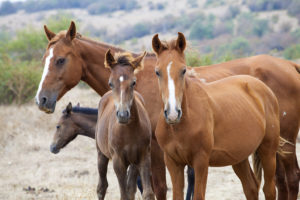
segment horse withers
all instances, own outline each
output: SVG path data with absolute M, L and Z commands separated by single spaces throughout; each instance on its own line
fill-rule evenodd
M 136 78 L 134 74 L 143 68 L 143 59 L 146 53 L 135 58 L 129 53 L 120 53 L 113 56 L 109 49 L 105 56 L 105 66 L 111 70 L 111 74 L 109 80 L 109 85 L 112 90 L 108 92 L 101 98 L 98 109 L 98 119 L 96 127 L 96 139 L 98 154 L 98 162 L 100 169 L 99 173 L 100 177 L 100 182 L 98 194 L 99 199 L 104 199 L 107 187 L 107 165 L 110 158 L 113 162 L 113 167 L 118 179 L 121 197 L 121 200 L 134 199 L 136 190 L 136 182 L 138 174 L 140 174 L 143 188 L 143 199 L 149 200 L 154 199 L 154 195 L 151 184 L 151 160 L 150 156 L 151 136 L 151 124 L 146 110 L 145 110 L 142 96 L 134 90 L 136 83 Z M 128 166 L 130 171 L 127 172 Z
M 262 82 L 255 78 L 243 75 L 229 77 L 207 84 L 203 83 L 191 73 L 187 73 L 187 69 L 184 56 L 186 41 L 183 33 L 178 33 L 178 39 L 167 42 L 161 42 L 156 34 L 153 38 L 152 45 L 157 55 L 157 66 L 155 70 L 158 78 L 163 104 L 163 108 L 158 121 L 155 133 L 159 144 L 163 150 L 165 162 L 170 173 L 173 186 L 173 199 L 183 199 L 184 175 L 184 169 L 185 165 L 193 166 L 195 173 L 195 188 L 194 199 L 201 200 L 205 199 L 206 184 L 209 166 L 222 166 L 231 165 L 241 181 L 247 199 L 258 199 L 258 193 L 259 183 L 249 166 L 248 156 L 254 153 L 257 169 L 261 166 L 264 171 L 264 184 L 263 191 L 267 200 L 276 200 L 275 184 L 276 154 L 279 142 L 279 134 L 280 130 L 279 123 L 278 102 L 272 91 Z M 255 169 L 258 179 L 261 171 Z

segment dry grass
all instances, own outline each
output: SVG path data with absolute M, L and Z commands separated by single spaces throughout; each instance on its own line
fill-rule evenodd
M 12 200 L 17 199 L 49 199 L 68 200 L 97 199 L 96 192 L 96 187 L 98 179 L 98 175 L 96 165 L 96 159 L 95 142 L 89 138 L 83 137 L 79 137 L 57 155 L 50 153 L 49 148 L 58 118 L 60 117 L 61 111 L 70 100 L 74 104 L 80 102 L 82 106 L 97 107 L 100 97 L 91 90 L 75 88 L 71 91 L 59 102 L 55 113 L 51 115 L 41 113 L 33 102 L 20 107 L 14 106 L 0 106 L 0 199 Z M 232 171 L 231 167 L 223 168 L 210 168 L 209 173 L 207 191 L 206 195 L 208 199 L 225 199 L 236 200 L 245 199 L 239 181 Z M 110 163 L 108 174 L 109 187 L 107 194 L 107 199 L 119 199 L 119 193 L 117 181 Z M 171 189 L 168 192 L 168 199 L 171 199 Z M 171 187 L 170 179 L 168 175 L 168 186 Z M 29 186 L 35 190 L 26 191 Z M 298 155 L 300 155 L 300 150 L 298 144 Z M 138 193 L 137 199 L 142 199 Z M 264 199 L 261 192 L 260 199 Z

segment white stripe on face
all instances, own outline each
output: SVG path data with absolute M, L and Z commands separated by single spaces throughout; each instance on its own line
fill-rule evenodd
M 119 77 L 120 83 L 120 91 L 121 89 L 120 95 L 120 100 L 121 98 L 120 102 L 120 105 L 123 105 L 123 91 L 121 85 L 121 84 L 124 80 L 124 77 L 122 76 Z
M 38 90 L 35 98 L 37 103 L 39 104 L 39 97 L 38 99 L 39 95 L 40 91 L 41 91 L 44 80 L 48 73 L 49 69 L 50 62 L 52 57 L 53 57 L 53 46 L 49 51 L 49 55 L 47 57 L 45 61 L 45 64 L 41 80 L 39 84 Z
M 171 78 L 170 71 L 172 65 L 172 61 L 168 64 L 167 68 L 168 80 L 168 87 L 169 95 L 168 99 L 170 112 L 168 117 L 172 120 L 173 120 L 177 119 L 178 115 L 178 113 L 175 108 L 176 108 L 176 104 L 175 91 L 175 87 L 173 79 Z

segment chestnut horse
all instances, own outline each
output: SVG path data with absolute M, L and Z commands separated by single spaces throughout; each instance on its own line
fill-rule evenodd
M 151 123 L 144 105 L 142 96 L 134 90 L 136 83 L 135 73 L 143 68 L 142 62 L 146 52 L 134 59 L 130 53 L 123 53 L 113 56 L 108 49 L 105 58 L 105 66 L 111 70 L 111 74 L 109 80 L 109 85 L 112 90 L 108 92 L 101 98 L 98 109 L 98 118 L 95 132 L 98 154 L 98 162 L 100 169 L 100 179 L 98 197 L 100 199 L 104 199 L 107 187 L 107 177 L 106 177 L 108 161 L 112 159 L 113 163 L 113 167 L 118 179 L 120 190 L 122 200 L 134 200 L 136 189 L 136 183 L 138 174 L 140 174 L 143 188 L 143 199 L 150 200 L 154 200 L 154 194 L 152 190 L 150 173 L 151 163 L 150 153 L 151 139 Z M 127 176 L 127 169 L 129 165 L 129 171 Z
M 193 166 L 195 173 L 195 186 L 194 199 L 201 200 L 205 199 L 205 193 L 208 170 L 208 166 L 222 166 L 231 165 L 242 182 L 247 199 L 258 199 L 258 188 L 252 188 L 248 184 L 256 180 L 252 175 L 249 167 L 248 156 L 253 153 L 259 157 L 264 173 L 265 184 L 263 188 L 266 200 L 276 200 L 275 184 L 276 154 L 279 142 L 280 124 L 279 126 L 278 102 L 272 91 L 262 82 L 252 77 L 243 75 L 229 77 L 204 85 L 199 79 L 186 75 L 187 70 L 184 55 L 186 41 L 183 33 L 178 33 L 178 39 L 167 42 L 161 43 L 156 34 L 153 38 L 153 49 L 157 55 L 156 73 L 163 102 L 163 109 L 158 120 L 155 133 L 158 142 L 164 152 L 165 163 L 170 173 L 173 186 L 173 199 L 183 200 L 184 170 L 185 165 Z
M 279 200 L 287 199 L 289 193 L 289 200 L 296 200 L 298 192 L 300 174 L 295 149 L 296 140 L 299 128 L 300 114 L 300 82 L 299 75 L 296 69 L 300 67 L 292 62 L 265 55 L 260 55 L 251 57 L 234 60 L 219 64 L 194 68 L 195 74 L 207 82 L 213 81 L 226 77 L 241 74 L 247 74 L 258 78 L 270 87 L 278 99 L 280 112 L 280 118 L 281 136 L 292 144 L 285 144 L 286 151 L 292 152 L 292 154 L 287 155 L 285 159 L 281 159 L 277 169 L 277 181 Z M 45 26 L 45 32 L 49 42 L 43 60 L 45 65 L 43 75 L 36 96 L 36 101 L 40 109 L 49 113 L 54 112 L 56 103 L 65 93 L 78 84 L 80 80 L 84 81 L 96 91 L 101 96 L 110 89 L 107 85 L 110 71 L 103 66 L 105 53 L 110 48 L 115 52 L 121 52 L 125 50 L 101 42 L 97 42 L 78 35 L 76 37 L 76 28 L 73 22 L 67 31 L 62 31 L 57 34 L 53 33 Z M 155 138 L 154 133 L 160 110 L 161 101 L 158 92 L 158 86 L 154 71 L 156 60 L 155 56 L 148 54 L 144 60 L 144 70 L 137 74 L 138 82 L 136 89 L 143 97 L 145 101 L 145 107 L 148 112 L 151 123 L 153 140 L 151 146 L 151 156 L 152 174 L 154 189 L 157 199 L 166 199 L 166 187 L 165 170 L 162 153 Z
M 78 103 L 78 106 L 72 107 L 71 101 L 63 111 L 59 121 L 56 127 L 56 131 L 54 135 L 53 140 L 50 146 L 50 151 L 55 154 L 59 153 L 60 149 L 64 148 L 67 145 L 72 141 L 79 135 L 86 136 L 90 138 L 95 139 L 95 128 L 97 121 L 98 109 L 84 107 L 80 107 Z M 141 183 L 140 176 L 138 176 L 137 185 L 142 194 L 143 190 Z M 100 168 L 98 165 L 98 171 L 100 172 Z

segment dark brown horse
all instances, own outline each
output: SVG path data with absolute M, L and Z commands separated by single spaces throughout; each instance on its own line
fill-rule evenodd
M 70 102 L 63 111 L 59 121 L 56 127 L 56 131 L 54 135 L 53 140 L 50 146 L 50 152 L 57 154 L 63 148 L 76 138 L 79 135 L 86 136 L 95 139 L 95 129 L 97 121 L 98 109 L 84 107 L 80 107 L 79 104 L 73 108 Z M 137 185 L 141 193 L 144 191 L 141 184 L 140 175 L 138 178 Z M 99 173 L 101 169 L 98 165 L 98 167 Z
M 87 136 L 93 139 L 95 138 L 95 126 L 96 126 L 98 110 L 96 109 L 80 107 L 80 106 L 73 107 L 70 102 L 63 111 L 59 121 L 57 124 L 56 129 L 52 142 L 50 146 L 50 151 L 53 153 L 59 153 L 60 149 L 64 148 L 67 145 L 72 141 L 79 135 Z
M 280 124 L 279 126 L 278 102 L 272 91 L 262 82 L 252 77 L 243 75 L 229 77 L 205 85 L 199 79 L 192 76 L 186 75 L 187 69 L 184 57 L 186 42 L 184 35 L 179 32 L 177 40 L 161 43 L 156 34 L 153 38 L 153 49 L 157 55 L 156 73 L 158 78 L 163 104 L 162 110 L 157 125 L 155 135 L 164 153 L 164 159 L 170 173 L 173 186 L 173 199 L 183 200 L 184 170 L 185 165 L 193 166 L 195 173 L 195 191 L 193 199 L 204 200 L 205 195 L 208 166 L 222 166 L 231 165 L 240 179 L 247 199 L 258 199 L 258 184 L 255 189 L 255 180 L 249 167 L 248 156 L 254 153 L 261 163 L 264 173 L 264 185 L 263 189 L 267 200 L 276 200 L 275 184 L 276 154 L 279 142 Z
M 283 146 L 288 151 L 293 152 L 285 159 L 279 160 L 280 164 L 277 173 L 277 183 L 279 195 L 279 200 L 287 199 L 292 200 L 296 200 L 298 192 L 300 174 L 295 151 L 296 140 L 299 128 L 300 114 L 300 82 L 296 64 L 285 60 L 265 55 L 261 55 L 239 59 L 215 65 L 193 68 L 198 76 L 207 82 L 217 80 L 222 78 L 239 74 L 247 74 L 258 78 L 268 85 L 275 94 L 279 102 L 281 129 L 281 136 L 291 143 Z M 40 109 L 49 112 L 54 112 L 56 102 L 68 91 L 76 85 L 82 80 L 90 86 L 101 96 L 110 89 L 107 85 L 109 77 L 109 70 L 104 67 L 104 60 L 105 52 L 110 48 L 118 52 L 123 50 L 104 43 L 93 41 L 84 37 L 76 36 L 76 31 L 75 24 L 71 23 L 69 30 L 56 34 L 52 32 L 45 27 L 45 32 L 49 42 L 43 59 L 45 66 L 43 74 L 36 97 L 37 103 Z M 148 112 L 151 123 L 153 137 L 160 110 L 161 101 L 158 92 L 158 86 L 154 71 L 156 60 L 155 56 L 151 55 L 146 55 L 144 62 L 144 70 L 137 74 L 138 82 L 136 89 L 143 97 L 145 101 L 145 107 Z M 155 193 L 158 199 L 166 199 L 166 193 L 165 168 L 164 166 L 163 157 L 155 138 L 152 141 L 151 165 L 154 171 L 152 175 L 154 188 Z
M 138 174 L 140 174 L 143 187 L 143 199 L 150 200 L 154 199 L 154 195 L 152 191 L 150 172 L 151 166 L 150 150 L 151 142 L 151 124 L 147 112 L 144 107 L 143 99 L 140 94 L 134 91 L 136 80 L 134 73 L 143 68 L 143 59 L 146 53 L 133 59 L 132 54 L 126 53 L 118 54 L 114 57 L 108 49 L 105 58 L 105 66 L 111 70 L 111 74 L 109 80 L 109 85 L 112 90 L 108 92 L 101 98 L 98 109 L 98 119 L 95 132 L 98 154 L 99 173 L 100 177 L 98 199 L 104 199 L 107 187 L 107 180 L 106 175 L 108 162 L 111 158 L 113 162 L 113 167 L 118 179 L 120 190 L 122 200 L 134 200 L 136 189 L 136 183 Z M 129 166 L 129 171 L 127 176 L 127 169 Z

